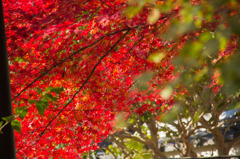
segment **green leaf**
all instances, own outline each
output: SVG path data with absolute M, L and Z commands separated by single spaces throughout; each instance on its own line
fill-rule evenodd
M 212 39 L 212 36 L 210 32 L 205 32 L 201 34 L 200 33 L 199 40 L 200 41 L 203 43 L 207 42 L 208 40 Z
M 44 94 L 43 97 L 48 100 L 55 101 L 57 101 L 57 97 L 56 99 L 53 95 L 49 94 Z
M 58 94 L 61 94 L 62 90 L 63 92 L 63 87 L 48 87 L 46 90 L 46 92 L 54 92 Z
M 229 19 L 230 27 L 233 33 L 238 34 L 236 35 L 240 35 L 240 31 L 239 26 L 240 28 L 239 16 L 235 15 L 236 16 L 233 16 Z
M 36 102 L 35 105 L 38 111 L 41 115 L 44 115 L 44 113 L 49 104 L 48 100 L 40 100 Z
M 29 100 L 29 103 L 32 104 L 37 102 L 37 100 Z
M 225 37 L 220 37 L 219 40 L 219 49 L 223 49 L 222 50 L 226 48 L 227 44 L 227 38 Z
M 205 46 L 205 48 L 203 52 L 203 55 L 207 56 L 211 55 L 209 56 L 213 55 L 216 55 L 218 53 L 220 45 L 219 47 L 219 45 L 220 43 L 218 39 L 214 38 L 215 39 L 211 39 L 206 42 L 204 46 Z M 223 45 L 222 47 L 224 47 Z
M 14 60 L 18 62 L 23 62 L 25 60 L 23 58 L 19 57 L 18 57 Z
M 130 6 L 126 9 L 126 13 L 130 19 L 131 18 L 132 18 L 141 11 L 142 7 L 143 6 Z
M 13 117 L 13 115 L 9 115 L 11 116 L 2 117 L 3 120 L 7 122 L 11 120 Z
M 28 108 L 27 110 L 27 106 L 23 106 L 25 107 L 21 107 L 15 108 L 15 113 L 22 119 L 26 116 Z
M 200 56 L 201 55 L 201 51 L 203 47 L 202 43 L 196 42 L 198 43 L 194 42 L 196 43 L 190 43 L 187 45 L 185 45 L 181 51 L 181 56 L 186 57 L 192 58 L 196 58 Z
M 0 128 L 2 126 L 3 122 L 2 120 L 0 123 Z
M 16 120 L 11 121 L 11 125 L 13 129 L 20 133 L 21 131 L 21 124 L 18 120 L 14 119 Z
M 153 62 L 156 63 L 160 63 L 161 61 L 165 56 L 165 54 L 163 53 L 157 53 L 150 55 L 148 59 Z
M 165 123 L 169 123 L 170 124 L 174 123 L 175 120 L 177 120 L 177 114 L 179 114 L 182 110 L 180 109 L 183 109 L 182 106 L 178 105 L 174 105 L 166 114 L 163 114 L 161 121 L 161 122 Z
M 35 105 L 38 111 L 41 115 L 44 115 L 44 113 L 49 104 L 49 103 L 48 99 L 45 99 L 41 100 L 37 101 L 39 100 L 29 100 L 29 103 L 32 103 L 30 104 L 35 103 Z
M 221 75 L 224 81 L 225 85 L 225 91 L 231 94 L 235 94 L 240 88 L 240 70 L 239 72 L 240 64 L 240 57 L 239 52 L 229 58 L 231 59 L 226 63 L 221 64 L 220 68 L 221 72 Z
M 207 75 L 208 69 L 207 67 L 204 67 L 202 70 L 197 73 L 196 73 L 195 77 L 195 81 L 197 81 L 197 82 L 201 80 L 206 73 Z
M 166 3 L 157 6 L 162 13 L 166 13 L 170 12 L 173 6 L 172 3 L 174 3 L 170 0 L 166 1 L 164 2 Z

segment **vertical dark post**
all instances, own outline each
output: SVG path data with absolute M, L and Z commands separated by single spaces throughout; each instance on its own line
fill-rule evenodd
M 8 63 L 7 51 L 6 46 L 6 42 L 5 27 L 4 22 L 3 7 L 2 0 L 0 0 L 0 121 L 2 121 L 1 117 L 12 115 L 11 95 L 10 90 L 9 70 Z M 3 134 L 0 134 L 0 158 L 12 159 L 16 159 L 15 144 L 13 129 L 9 123 L 7 126 L 3 128 Z

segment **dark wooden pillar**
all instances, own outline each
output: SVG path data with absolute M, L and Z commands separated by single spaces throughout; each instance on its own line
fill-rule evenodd
M 2 0 L 0 0 L 0 121 L 2 121 L 1 117 L 12 115 L 11 95 L 10 90 L 9 70 L 8 63 L 8 59 L 6 45 L 6 40 L 5 29 L 3 11 L 3 7 Z M 3 128 L 3 134 L 0 134 L 0 158 L 9 159 L 15 159 L 16 157 L 15 145 L 14 134 L 13 129 L 12 129 L 10 124 L 7 125 L 7 126 Z

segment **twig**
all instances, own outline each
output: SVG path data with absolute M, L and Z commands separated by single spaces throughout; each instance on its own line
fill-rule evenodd
M 135 28 L 140 26 L 136 26 L 131 28 L 126 28 L 116 31 L 112 33 L 107 34 L 103 36 L 91 44 L 80 49 L 74 52 L 70 55 L 59 62 L 55 64 L 50 68 L 43 73 L 35 79 L 29 84 L 24 88 L 16 95 L 12 98 L 12 100 L 16 99 L 19 96 L 35 83 L 35 82 L 39 80 L 46 75 L 52 70 L 59 65 L 60 65 L 77 54 L 82 51 L 96 44 L 106 37 L 109 36 L 111 36 L 124 31 L 129 31 L 129 29 Z
M 110 48 L 109 51 L 106 52 L 99 60 L 95 65 L 90 73 L 88 77 L 85 81 L 80 87 L 78 90 L 62 109 L 54 116 L 46 126 L 44 130 L 40 133 L 39 138 L 38 137 L 37 142 L 39 141 L 44 133 L 51 124 L 59 115 L 74 99 L 78 93 L 79 93 L 89 80 L 95 71 L 95 70 L 102 60 L 110 53 L 123 38 L 127 35 L 130 30 L 130 27 L 125 34 Z

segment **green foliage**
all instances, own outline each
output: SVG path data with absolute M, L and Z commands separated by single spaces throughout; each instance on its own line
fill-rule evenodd
M 236 0 L 214 0 L 210 2 L 205 0 L 198 4 L 192 1 L 182 0 L 177 1 L 167 0 L 163 2 L 144 0 L 132 0 L 129 6 L 131 17 L 140 12 L 143 7 L 147 6 L 149 10 L 148 23 L 154 25 L 162 14 L 168 14 L 177 4 L 175 3 L 181 3 L 180 14 L 178 18 L 171 19 L 171 23 L 167 30 L 163 34 L 159 35 L 170 45 L 175 42 L 183 41 L 184 44 L 178 52 L 179 54 L 172 59 L 175 66 L 175 73 L 179 75 L 177 80 L 171 83 L 162 90 L 161 97 L 166 100 L 173 96 L 175 103 L 171 110 L 162 116 L 161 121 L 170 124 L 177 120 L 177 117 L 191 119 L 192 127 L 198 123 L 203 114 L 211 113 L 211 105 L 213 103 L 218 103 L 217 107 L 217 111 L 228 103 L 225 99 L 236 95 L 240 90 L 240 63 L 239 46 L 231 51 L 231 42 L 239 43 L 240 28 L 239 11 L 235 11 L 231 14 L 231 9 L 237 4 Z M 149 56 L 148 60 L 155 63 L 160 63 L 165 56 L 165 53 L 156 53 Z M 134 143 L 135 141 L 128 140 L 127 146 L 131 149 L 135 149 L 137 152 L 131 151 L 135 154 L 142 148 L 140 143 Z M 151 79 L 141 79 L 135 85 L 141 90 L 145 90 L 148 88 L 146 83 Z M 239 108 L 239 102 L 234 102 L 225 109 Z M 144 122 L 150 117 L 148 113 L 143 113 L 140 119 Z M 132 115 L 128 122 L 134 124 L 138 122 Z M 145 134 L 148 128 L 141 124 L 141 129 Z M 216 71 L 220 71 L 220 77 L 215 77 Z M 217 89 L 223 85 L 224 91 Z M 168 132 L 167 136 L 171 136 L 173 132 Z M 133 143 L 138 146 L 133 147 Z M 221 12 L 218 8 L 222 8 Z M 172 91 L 176 91 L 174 95 Z M 224 102 L 219 103 L 221 100 Z
M 124 117 L 123 114 L 119 113 L 118 115 L 117 113 L 116 120 L 117 122 L 118 120 L 116 127 L 118 128 L 122 128 L 127 126 L 127 124 L 125 120 L 124 121 Z
M 235 15 L 230 18 L 229 19 L 230 27 L 231 31 L 237 35 L 240 35 L 240 31 L 239 27 L 240 27 L 239 19 L 239 15 Z
M 11 125 L 13 129 L 20 133 L 21 131 L 21 123 L 19 121 L 15 119 L 16 120 L 12 120 L 11 122 Z
M 161 61 L 165 56 L 165 54 L 163 53 L 155 53 L 151 55 L 150 55 L 148 59 L 153 62 L 156 63 L 160 63 Z
M 235 94 L 238 90 L 239 92 L 240 86 L 240 81 L 239 83 L 240 77 L 240 69 L 239 71 L 240 65 L 240 57 L 239 53 L 231 57 L 227 63 L 223 63 L 220 67 L 222 78 L 225 84 L 225 88 L 226 92 L 233 94 Z
M 45 110 L 46 110 L 49 105 L 49 103 L 50 101 L 55 102 L 59 101 L 58 100 L 58 98 L 53 96 L 52 92 L 53 93 L 57 93 L 55 94 L 60 95 L 63 90 L 63 88 L 61 87 L 49 87 L 44 91 L 43 91 L 39 88 L 37 88 L 38 93 L 42 96 L 37 100 L 29 100 L 30 105 L 31 104 L 35 103 L 35 105 L 39 113 L 39 114 L 44 115 Z
M 26 116 L 28 108 L 26 107 L 28 106 L 23 106 L 25 107 L 19 107 L 15 108 L 15 113 L 22 119 Z
M 2 121 L 0 121 L 0 128 L 2 126 L 4 122 Z
M 14 119 L 13 115 L 9 115 L 11 116 L 3 117 L 2 118 L 3 120 L 7 122 L 10 122 L 13 129 L 14 130 L 15 130 L 20 133 L 21 131 L 21 124 L 18 120 Z M 0 126 L 1 128 L 4 123 L 2 120 L 0 123 Z M 1 132 L 0 130 L 0 134 L 3 134 L 2 130 Z
M 152 156 L 150 152 L 146 150 L 145 146 L 142 144 L 134 140 L 129 139 L 129 140 L 126 141 L 126 145 L 128 149 L 132 152 L 133 152 L 132 158 L 137 159 L 147 159 L 152 158 Z
M 174 105 L 171 110 L 162 115 L 161 122 L 168 123 L 172 123 L 177 120 L 177 114 L 182 113 L 180 112 L 184 112 L 184 110 L 185 110 L 183 106 L 179 105 Z
M 148 120 L 149 120 L 152 115 L 151 112 L 147 111 L 143 113 L 142 118 L 143 123 L 144 122 Z
M 135 86 L 141 91 L 147 90 L 148 88 L 148 82 L 152 79 L 153 75 L 153 73 L 151 72 L 147 72 L 142 74 L 141 74 L 139 78 L 137 80 Z
M 63 92 L 63 87 L 48 87 L 45 92 L 54 92 L 58 94 L 61 94 L 62 90 Z
M 35 105 L 38 111 L 41 115 L 44 115 L 44 113 L 49 104 L 49 101 L 46 99 L 42 99 L 44 100 L 29 100 L 29 103 L 32 103 L 30 104 L 35 103 Z
M 113 152 L 115 156 L 119 156 L 117 155 L 122 156 L 122 151 L 120 150 L 116 147 L 112 145 L 110 145 L 107 147 L 111 150 L 112 154 Z M 111 153 L 107 150 L 106 153 L 109 154 Z
M 129 0 L 129 5 L 125 11 L 126 15 L 130 18 L 132 18 L 137 14 L 142 11 L 142 9 L 146 3 L 148 1 L 144 0 L 131 0 L 130 2 Z
M 87 159 L 88 155 L 88 153 L 83 153 L 82 156 L 83 159 Z
M 9 115 L 11 116 L 2 117 L 2 121 L 3 120 L 7 122 L 11 121 L 13 119 L 13 115 Z

